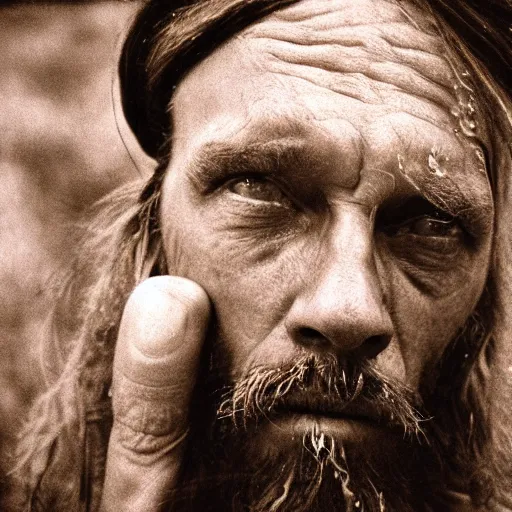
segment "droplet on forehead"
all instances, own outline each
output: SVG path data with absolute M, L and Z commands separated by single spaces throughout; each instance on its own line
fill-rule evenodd
M 451 110 L 451 113 L 454 117 L 459 118 L 461 114 L 459 107 L 454 106 Z
M 476 157 L 478 161 L 478 167 L 479 171 L 485 174 L 487 174 L 487 166 L 485 156 L 483 151 L 481 147 L 477 146 L 475 146 L 475 151 Z
M 403 156 L 401 154 L 397 154 L 398 165 L 398 169 L 400 173 L 410 185 L 412 185 L 416 190 L 420 191 L 420 189 L 414 180 L 408 175 Z
M 442 164 L 443 160 L 445 163 L 447 159 L 440 154 L 439 150 L 432 148 L 429 154 L 428 159 L 428 165 L 429 169 L 435 176 L 440 177 L 445 177 L 446 171 Z
M 461 133 L 466 136 L 472 138 L 477 136 L 478 125 L 476 119 L 476 102 L 473 88 L 470 84 L 470 71 L 464 70 L 459 73 L 452 62 L 452 68 L 454 72 L 456 82 L 453 86 L 453 88 L 457 104 L 452 107 L 451 113 L 457 120 L 459 130 L 454 133 Z

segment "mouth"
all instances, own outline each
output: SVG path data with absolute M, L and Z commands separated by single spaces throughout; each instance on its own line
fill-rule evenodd
M 282 410 L 265 423 L 260 425 L 256 437 L 259 441 L 256 446 L 261 450 L 261 454 L 275 452 L 279 453 L 285 450 L 295 450 L 298 446 L 302 446 L 307 436 L 316 435 L 326 435 L 347 447 L 357 447 L 373 445 L 377 443 L 383 443 L 388 431 L 371 416 L 361 411 L 347 410 L 343 413 L 337 411 L 299 408 L 288 408 Z
M 386 416 L 383 411 L 379 411 L 376 406 L 361 398 L 351 401 L 345 401 L 330 394 L 308 390 L 288 393 L 283 400 L 275 403 L 265 421 L 259 424 L 258 430 L 254 431 L 257 449 L 254 457 L 263 457 L 270 453 L 281 453 L 288 450 L 294 450 L 302 446 L 307 436 L 323 434 L 351 449 L 359 449 L 363 447 L 384 445 L 389 441 L 391 432 Z
M 275 410 L 275 417 L 292 416 L 297 416 L 315 418 L 323 418 L 331 420 L 352 421 L 375 424 L 381 423 L 383 419 L 383 413 L 372 406 L 360 400 L 356 401 L 344 401 L 334 398 L 328 394 L 314 393 L 289 394 L 284 402 L 276 405 Z

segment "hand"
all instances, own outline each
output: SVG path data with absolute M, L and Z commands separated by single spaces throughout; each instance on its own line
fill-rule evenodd
M 195 383 L 201 349 L 207 326 L 210 309 L 209 300 L 203 289 L 191 281 L 179 277 L 161 276 L 148 279 L 137 287 L 127 302 L 121 323 L 114 361 L 114 370 L 112 392 L 114 419 L 109 444 L 101 511 L 153 512 L 159 510 L 176 484 L 187 436 L 189 402 Z

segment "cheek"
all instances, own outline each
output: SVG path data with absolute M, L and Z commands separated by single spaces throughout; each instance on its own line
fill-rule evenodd
M 300 283 L 297 260 L 293 243 L 266 241 L 260 237 L 243 235 L 243 230 L 225 230 L 217 212 L 199 208 L 187 198 L 185 190 L 179 187 L 180 192 L 171 194 L 168 186 L 162 202 L 161 223 L 169 273 L 191 279 L 203 287 L 213 303 L 219 335 L 232 357 L 232 363 L 237 367 L 242 366 L 259 344 L 278 327 L 291 304 Z
M 303 280 L 314 268 L 322 251 L 321 238 L 310 232 L 279 229 L 279 235 L 268 236 L 267 221 L 258 223 L 255 229 L 253 219 L 250 228 L 234 220 L 229 210 L 204 207 L 190 199 L 190 192 L 185 185 L 170 181 L 165 187 L 162 201 L 161 222 L 169 272 L 195 281 L 205 289 L 213 303 L 220 337 L 232 359 L 233 368 L 240 368 L 256 354 L 258 346 L 267 347 L 264 359 L 270 357 L 269 351 L 284 335 L 283 320 L 303 285 Z M 422 375 L 434 366 L 478 302 L 486 280 L 490 250 L 490 237 L 472 255 L 467 251 L 465 260 L 441 270 L 438 264 L 407 258 L 389 246 L 383 250 L 376 239 L 378 272 L 394 328 L 395 358 L 382 359 L 383 371 L 390 375 L 396 374 L 397 361 L 404 367 L 406 383 L 417 389 Z M 269 223 L 275 226 L 279 220 L 273 218 Z
M 387 286 L 386 294 L 399 348 L 404 364 L 408 384 L 417 390 L 423 374 L 427 375 L 439 361 L 447 347 L 454 339 L 476 306 L 485 286 L 488 270 L 489 243 L 485 248 L 473 257 L 470 264 L 452 270 L 443 280 L 441 286 L 442 292 L 431 293 L 430 286 L 418 286 L 418 280 L 412 278 L 410 272 L 401 267 L 396 261 L 387 261 L 383 265 Z

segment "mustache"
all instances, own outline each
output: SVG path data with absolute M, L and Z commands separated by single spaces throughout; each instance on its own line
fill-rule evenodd
M 284 364 L 277 367 L 258 366 L 224 390 L 217 411 L 217 419 L 223 421 L 229 420 L 238 428 L 248 429 L 249 425 L 259 423 L 285 413 L 308 414 L 344 418 L 353 418 L 363 421 L 370 421 L 393 428 L 401 428 L 406 435 L 427 439 L 422 425 L 426 420 L 422 411 L 422 403 L 419 395 L 400 382 L 387 377 L 377 370 L 371 361 L 357 363 L 348 360 L 340 361 L 336 356 L 328 354 L 324 355 L 308 354 L 291 363 Z

